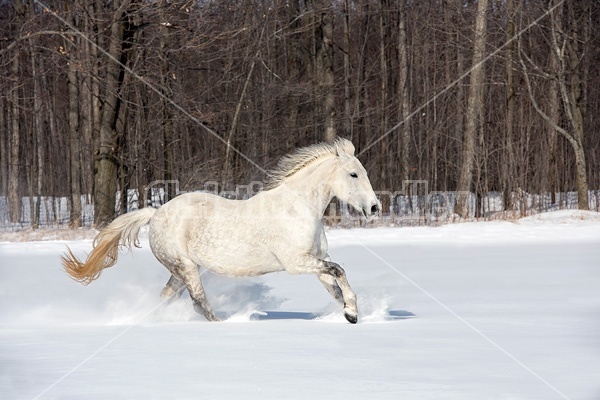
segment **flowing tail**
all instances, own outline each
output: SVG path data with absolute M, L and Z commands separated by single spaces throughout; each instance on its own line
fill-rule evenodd
M 62 263 L 67 273 L 74 279 L 85 285 L 87 285 L 99 277 L 103 269 L 111 267 L 116 263 L 118 257 L 118 253 L 121 248 L 125 247 L 131 250 L 132 246 L 139 247 L 138 236 L 139 231 L 142 226 L 148 223 L 157 210 L 153 208 L 143 208 L 143 209 L 125 214 L 117 218 L 113 221 L 96 236 L 93 243 L 93 250 L 88 256 L 85 262 L 80 261 L 67 246 L 68 252 L 61 257 Z

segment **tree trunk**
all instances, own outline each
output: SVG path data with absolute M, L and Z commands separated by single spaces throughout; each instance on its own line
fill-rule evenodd
M 457 170 L 462 162 L 461 145 L 464 135 L 464 115 L 465 91 L 461 84 L 456 86 L 456 110 L 454 118 L 455 118 L 454 141 L 453 155 L 456 160 Z M 460 17 L 462 10 L 462 5 L 457 2 L 452 2 L 455 8 L 453 11 L 454 19 L 453 17 L 454 38 L 456 50 L 456 70 L 460 73 L 465 70 L 465 57 L 461 44 L 460 46 L 461 40 L 460 30 L 463 22 Z M 454 177 L 454 185 L 458 188 L 458 182 L 457 177 Z
M 514 138 L 515 104 L 516 100 L 515 95 L 514 70 L 515 54 L 515 42 L 513 38 L 515 34 L 514 11 L 514 0 L 507 0 L 507 12 L 508 16 L 506 38 L 509 43 L 506 48 L 506 74 L 507 78 L 506 91 L 506 128 L 504 134 L 504 138 L 503 159 L 501 168 L 502 180 L 503 208 L 505 210 L 512 208 L 511 199 L 511 194 L 513 191 L 513 183 L 512 185 L 514 167 L 513 142 Z
M 91 183 L 91 189 L 92 199 L 95 210 L 96 192 L 96 175 L 100 167 L 100 128 L 102 117 L 102 104 L 100 92 L 100 80 L 94 78 L 99 76 L 100 68 L 99 50 L 97 46 L 90 44 L 87 50 L 89 51 L 90 73 L 89 80 L 90 84 L 91 116 L 91 129 L 93 149 L 93 173 Z M 87 7 L 87 12 L 94 21 L 89 27 L 88 36 L 96 38 L 95 44 L 99 42 L 99 28 L 96 24 L 99 2 L 90 2 Z M 95 219 L 96 212 L 94 212 L 94 221 Z
M 559 89 L 556 80 L 549 80 L 550 89 L 548 95 L 549 108 L 548 113 L 550 118 L 553 122 L 547 125 L 546 129 L 547 133 L 547 150 L 546 161 L 543 172 L 547 175 L 547 186 L 543 189 L 550 192 L 551 203 L 553 206 L 556 202 L 557 182 L 556 159 L 556 143 L 557 133 L 555 126 L 560 125 L 560 108 Z M 557 58 L 554 52 L 550 52 L 551 61 L 550 66 L 551 71 L 558 71 L 558 63 Z
M 162 117 L 161 121 L 162 137 L 162 148 L 164 164 L 163 176 L 164 182 L 164 203 L 168 202 L 176 196 L 176 186 L 171 182 L 174 178 L 173 153 L 173 114 L 169 102 L 163 97 L 161 99 Z M 161 93 L 168 98 L 172 97 L 170 70 L 169 60 L 167 52 L 168 45 L 166 40 L 168 27 L 164 26 L 161 29 L 161 34 L 159 42 L 161 73 Z M 168 21 L 164 16 L 164 10 L 165 4 L 161 3 L 161 20 Z M 227 169 L 228 161 L 226 158 L 225 169 Z
M 353 139 L 359 151 L 361 144 L 366 136 L 367 135 L 363 135 L 365 122 L 364 113 L 363 111 L 366 107 L 366 91 L 365 87 L 367 63 L 367 48 L 370 22 L 369 3 L 367 2 L 362 5 L 359 5 L 359 12 L 365 15 L 364 23 L 361 30 L 363 39 L 358 56 L 357 77 L 354 91 L 355 95 L 353 119 L 356 122 L 353 134 L 355 135 Z
M 92 91 L 95 79 L 94 68 L 97 62 L 91 48 L 91 43 L 78 35 L 75 39 L 79 50 L 79 60 L 83 68 L 79 71 L 80 105 L 79 111 L 80 115 L 79 128 L 80 126 L 80 139 L 81 159 L 84 163 L 81 167 L 81 191 L 86 197 L 86 204 L 93 189 L 94 163 L 89 161 L 93 161 L 94 147 L 93 135 L 94 127 L 94 111 L 92 105 L 94 101 Z M 89 18 L 82 18 L 83 31 L 89 39 L 93 38 L 95 34 L 90 26 Z M 88 5 L 88 13 L 91 18 L 93 15 L 93 5 Z
M 479 112 L 479 108 L 483 99 L 484 77 L 483 61 L 485 54 L 486 28 L 486 20 L 488 8 L 488 0 L 479 0 L 475 24 L 474 47 L 467 108 L 465 129 L 463 142 L 462 157 L 462 164 L 460 168 L 460 176 L 457 191 L 457 200 L 455 212 L 463 218 L 469 217 L 469 194 L 471 190 L 473 178 L 473 166 L 475 155 L 475 140 L 477 132 Z
M 335 115 L 336 117 L 334 91 L 333 58 L 333 17 L 331 8 L 326 2 L 318 1 L 316 4 L 316 11 L 319 15 L 316 36 L 316 44 L 317 48 L 316 55 L 317 66 L 316 64 L 317 81 L 321 98 L 321 105 L 324 122 L 324 140 L 327 142 L 333 142 L 336 138 Z
M 115 127 L 121 105 L 121 100 L 119 94 L 123 77 L 123 70 L 121 65 L 117 64 L 115 60 L 124 61 L 123 44 L 125 29 L 124 24 L 125 12 L 129 1 L 121 1 L 114 5 L 115 9 L 111 23 L 109 42 L 109 53 L 114 59 L 106 60 L 106 92 L 102 107 L 100 123 L 97 169 L 95 174 L 94 195 L 94 222 L 97 228 L 101 228 L 111 222 L 115 215 L 116 197 L 118 173 L 117 144 L 117 138 Z
M 403 181 L 408 181 L 410 177 L 409 152 L 411 127 L 410 114 L 410 109 L 408 85 L 408 48 L 406 26 L 406 0 L 402 0 L 398 26 L 399 34 L 398 40 L 399 66 L 399 91 L 398 95 L 400 100 L 399 102 L 400 106 L 399 114 L 402 119 L 401 140 L 401 166 L 402 170 L 401 177 Z
M 9 144 L 10 151 L 9 156 L 8 197 L 9 211 L 9 218 L 10 222 L 15 223 L 19 222 L 21 218 L 21 199 L 19 189 L 20 159 L 20 109 L 19 105 L 20 101 L 19 94 L 19 71 L 20 59 L 18 49 L 11 64 L 11 71 L 15 84 L 12 90 L 12 94 L 11 99 L 12 103 L 11 110 L 11 140 Z
M 576 160 L 576 182 L 578 197 L 578 208 L 581 210 L 589 210 L 589 204 L 587 176 L 587 167 L 584 147 L 581 145 L 574 148 Z
M 350 60 L 350 38 L 349 15 L 349 0 L 344 0 L 343 23 L 344 59 L 343 57 L 344 63 L 344 135 L 352 141 L 353 136 L 353 124 L 351 112 L 351 93 Z
M 43 173 L 45 169 L 44 162 L 44 155 L 43 132 L 41 91 L 38 73 L 38 67 L 36 58 L 32 52 L 31 62 L 33 85 L 33 101 L 34 107 L 33 111 L 34 135 L 34 144 L 35 154 L 34 158 L 35 162 L 35 169 L 32 173 L 32 179 L 35 179 L 35 193 L 37 200 L 34 207 L 31 211 L 31 223 L 33 229 L 38 229 L 40 222 L 40 213 L 42 190 L 42 185 L 44 177 Z M 33 49 L 34 45 L 31 39 L 30 44 Z M 40 64 L 43 66 L 40 56 Z
M 80 155 L 81 149 L 80 142 L 79 119 L 79 81 L 75 61 L 75 57 L 77 50 L 75 46 L 71 46 L 71 59 L 68 63 L 67 79 L 68 83 L 69 105 L 68 117 L 69 127 L 70 153 L 70 181 L 71 203 L 69 226 L 72 228 L 77 228 L 81 227 L 81 215 L 82 211 L 81 207 L 81 168 Z
M 379 19 L 379 61 L 380 85 L 379 89 L 380 105 L 379 116 L 380 114 L 379 131 L 379 135 L 381 139 L 378 144 L 379 148 L 380 174 L 379 178 L 383 189 L 389 189 L 388 181 L 389 165 L 388 161 L 389 147 L 389 141 L 386 134 L 388 126 L 388 87 L 390 83 L 388 81 L 388 63 L 386 47 L 386 40 L 388 37 L 388 20 L 389 6 L 387 0 L 380 0 Z M 387 212 L 390 206 L 389 196 L 382 197 L 382 211 Z
M 408 42 L 406 26 L 407 14 L 406 0 L 400 1 L 400 11 L 398 17 L 398 45 L 399 67 L 398 95 L 399 99 L 399 109 L 398 115 L 402 120 L 402 124 L 400 136 L 400 177 L 402 181 L 396 187 L 406 189 L 404 194 L 408 199 L 409 212 L 413 212 L 412 190 L 413 185 L 409 185 L 410 175 L 409 153 L 411 129 L 409 92 L 408 87 L 409 83 L 408 78 Z
M 566 50 L 560 53 L 564 58 L 559 61 L 563 63 L 565 72 L 559 76 L 559 84 L 561 96 L 568 120 L 572 128 L 576 167 L 576 184 L 578 195 L 578 209 L 583 210 L 589 210 L 589 204 L 586 161 L 584 144 L 585 128 L 583 115 L 586 105 L 586 82 L 584 78 L 587 74 L 586 70 L 590 66 L 584 60 L 589 51 L 589 28 L 591 12 L 588 1 L 579 2 L 574 0 L 567 0 L 566 5 L 566 27 L 569 32 L 569 36 L 565 38 Z M 563 33 L 554 31 L 554 35 L 558 37 Z
M 120 106 L 115 127 L 115 133 L 117 140 L 118 158 L 118 165 L 117 176 L 119 199 L 117 206 L 118 215 L 125 214 L 128 210 L 129 177 L 129 171 L 127 162 L 125 162 L 125 157 L 128 152 L 127 142 L 126 138 L 127 132 L 126 126 L 129 113 L 129 107 Z M 130 75 L 125 75 L 123 85 L 127 84 L 125 82 Z
M 286 43 L 287 60 L 288 79 L 294 85 L 298 85 L 305 72 L 303 62 L 302 52 L 303 48 L 302 34 L 296 33 L 304 29 L 304 25 L 308 25 L 305 18 L 300 18 L 301 12 L 303 12 L 298 1 L 293 1 L 289 3 L 287 20 L 291 30 L 295 33 L 290 36 Z M 288 116 L 284 122 L 287 126 L 293 129 L 297 127 L 299 114 L 300 96 L 292 92 L 290 96 L 288 96 L 287 101 Z M 262 162 L 265 163 L 268 152 L 268 140 L 265 132 L 263 131 L 261 140 L 262 142 Z M 289 148 L 295 144 L 295 138 L 291 135 L 285 135 L 285 148 Z
M 9 168 L 8 155 L 8 142 L 7 144 L 8 135 L 0 135 L 0 195 L 7 196 L 8 190 L 8 172 Z M 5 127 L 5 107 L 6 101 L 5 103 L 4 97 L 0 96 L 0 127 Z

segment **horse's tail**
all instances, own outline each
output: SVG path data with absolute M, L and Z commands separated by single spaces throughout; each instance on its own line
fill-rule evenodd
M 84 263 L 75 257 L 70 248 L 67 247 L 68 251 L 61 258 L 66 272 L 74 279 L 85 285 L 87 285 L 99 277 L 103 269 L 111 267 L 117 262 L 119 248 L 125 247 L 131 250 L 132 246 L 139 247 L 138 236 L 139 231 L 142 226 L 148 223 L 157 210 L 153 208 L 143 208 L 143 209 L 125 214 L 117 218 L 102 230 L 95 238 L 93 244 L 93 249 Z

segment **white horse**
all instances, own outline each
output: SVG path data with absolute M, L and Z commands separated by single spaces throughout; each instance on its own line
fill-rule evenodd
M 334 196 L 358 210 L 369 220 L 379 213 L 380 206 L 363 166 L 354 155 L 354 147 L 349 140 L 339 139 L 333 144 L 319 144 L 299 149 L 295 153 L 285 156 L 274 170 L 265 190 L 246 200 L 230 200 L 208 193 L 189 193 L 178 196 L 158 209 L 146 208 L 125 214 L 117 218 L 98 234 L 94 241 L 94 248 L 84 263 L 79 260 L 70 251 L 61 258 L 66 271 L 78 281 L 87 284 L 99 277 L 102 270 L 116 263 L 120 247 L 137 246 L 138 229 L 150 222 L 149 241 L 153 254 L 172 274 L 161 294 L 164 299 L 176 298 L 186 287 L 193 301 L 195 310 L 211 321 L 219 320 L 207 301 L 200 277 L 199 267 L 227 276 L 254 276 L 284 270 L 291 274 L 315 274 L 334 298 L 343 305 L 346 319 L 352 324 L 358 321 L 357 301 L 342 268 L 330 260 L 324 228 L 321 221 L 326 208 Z

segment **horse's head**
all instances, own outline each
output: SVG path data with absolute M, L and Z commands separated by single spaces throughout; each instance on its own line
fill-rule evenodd
M 338 139 L 335 143 L 338 160 L 337 167 L 331 178 L 331 187 L 333 194 L 340 200 L 350 205 L 357 210 L 362 212 L 368 220 L 378 215 L 381 209 L 381 204 L 378 200 L 373 190 L 365 169 L 358 159 L 354 155 L 354 146 L 348 139 Z

